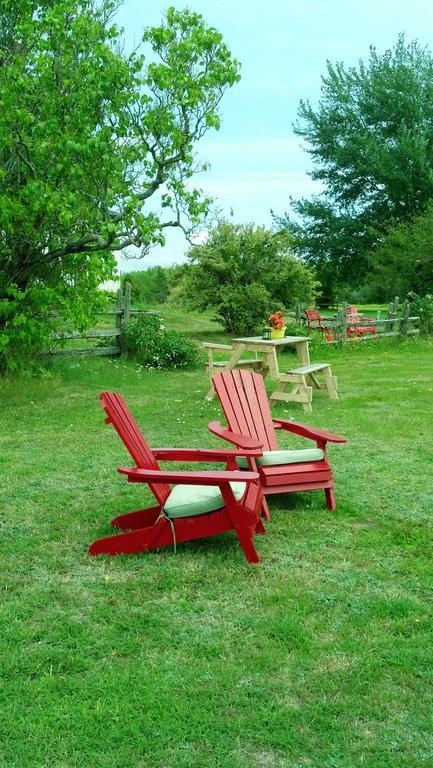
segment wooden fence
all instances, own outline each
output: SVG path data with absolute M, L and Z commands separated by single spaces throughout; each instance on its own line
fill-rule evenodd
M 378 311 L 375 318 L 363 318 L 354 324 L 348 312 L 349 303 L 344 303 L 342 309 L 330 321 L 329 326 L 333 336 L 330 340 L 335 343 L 345 344 L 351 341 L 371 340 L 389 337 L 395 337 L 399 336 L 406 337 L 419 334 L 419 316 L 411 316 L 410 311 L 410 304 L 408 300 L 400 304 L 399 297 L 395 297 L 394 301 L 389 304 L 386 317 L 382 317 L 382 311 Z M 298 305 L 295 313 L 288 313 L 301 324 L 306 324 L 305 314 Z M 362 333 L 362 329 L 375 326 L 375 333 L 366 332 Z M 360 329 L 360 335 L 349 333 L 350 328 Z
M 124 290 L 118 289 L 115 308 L 108 309 L 97 315 L 108 317 L 114 322 L 113 327 L 108 329 L 92 329 L 82 333 L 74 331 L 70 332 L 56 332 L 51 335 L 53 342 L 66 340 L 77 341 L 92 339 L 101 340 L 112 339 L 112 344 L 102 344 L 98 346 L 72 347 L 50 350 L 50 355 L 63 356 L 77 355 L 98 356 L 127 356 L 127 348 L 126 332 L 131 316 L 142 314 L 159 314 L 148 310 L 131 310 L 131 285 L 126 282 Z

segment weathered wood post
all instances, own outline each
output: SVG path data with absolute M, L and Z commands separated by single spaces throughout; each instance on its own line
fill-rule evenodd
M 348 303 L 344 301 L 341 317 L 342 344 L 344 345 L 348 343 Z
M 301 303 L 297 302 L 296 307 L 296 320 L 297 324 L 300 324 L 302 321 L 302 316 L 301 311 L 300 304 Z
M 409 301 L 406 299 L 403 306 L 403 312 L 401 320 L 401 334 L 406 337 L 408 336 L 409 320 Z
M 379 330 L 380 326 L 382 328 L 384 327 L 380 325 L 381 315 L 381 311 L 379 308 L 376 313 L 376 321 L 375 319 L 376 327 L 376 335 Z
M 116 331 L 118 331 L 118 335 L 116 337 L 116 343 L 119 349 L 119 353 L 122 354 L 122 338 L 121 340 L 122 332 L 122 323 L 123 301 L 123 292 L 120 287 L 117 292 L 116 309 L 117 313 L 115 317 L 115 323 Z
M 339 344 L 343 344 L 343 335 L 345 332 L 344 326 L 343 311 L 337 311 L 333 330 L 334 336 L 334 340 Z
M 124 286 L 124 292 L 122 298 L 122 304 L 121 327 L 120 341 L 121 345 L 121 357 L 127 357 L 127 340 L 126 333 L 130 318 L 131 300 L 131 284 L 127 281 Z
M 397 296 L 396 296 L 393 302 L 390 302 L 388 312 L 388 318 L 396 321 L 397 315 L 399 301 L 399 297 Z M 389 332 L 395 331 L 394 330 L 395 326 L 395 322 L 391 322 L 393 323 L 389 323 Z

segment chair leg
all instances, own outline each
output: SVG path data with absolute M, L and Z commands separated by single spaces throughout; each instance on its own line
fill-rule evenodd
M 236 531 L 237 536 L 246 558 L 249 563 L 256 564 L 260 563 L 260 559 L 254 545 L 252 537 L 249 531 L 244 528 L 241 529 L 237 526 Z
M 333 511 L 337 510 L 336 509 L 336 504 L 335 500 L 334 489 L 332 488 L 326 488 L 325 490 L 325 494 L 327 506 L 327 508 Z
M 114 555 L 121 554 L 131 554 L 162 546 L 173 544 L 173 536 L 167 521 L 161 518 L 159 522 L 148 527 L 102 538 L 93 542 L 89 549 L 89 554 L 93 555 L 104 554 Z
M 266 530 L 260 517 L 257 522 L 255 532 L 258 534 L 265 534 L 266 532 Z
M 266 496 L 263 496 L 262 505 L 261 516 L 266 520 L 270 522 L 271 518 L 267 501 L 265 497 Z

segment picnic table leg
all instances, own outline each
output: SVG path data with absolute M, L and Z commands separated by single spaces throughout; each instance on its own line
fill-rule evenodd
M 297 353 L 302 365 L 310 365 L 309 346 L 309 341 L 303 341 L 296 344 L 296 349 Z
M 325 386 L 328 392 L 329 398 L 333 400 L 338 400 L 337 385 L 337 378 L 332 375 L 330 366 L 323 371 L 324 375 L 325 382 Z
M 242 355 L 245 350 L 245 344 L 240 344 L 238 345 L 233 345 L 234 349 L 231 357 L 224 368 L 222 368 L 222 372 L 224 371 L 231 370 L 236 367 L 237 362 L 239 361 Z M 212 384 L 212 379 L 211 382 L 211 386 L 206 396 L 206 400 L 212 400 L 215 395 L 215 391 Z
M 278 401 L 293 402 L 293 401 L 301 403 L 305 411 L 312 412 L 312 394 L 313 388 L 307 384 L 307 377 L 303 374 L 290 373 L 279 376 L 279 384 L 269 398 L 271 406 Z M 292 387 L 291 391 L 287 393 L 289 383 Z
M 271 378 L 278 381 L 279 379 L 279 370 L 276 350 L 275 348 L 271 351 L 266 353 L 265 357 L 266 359 L 266 363 L 269 369 L 269 374 Z

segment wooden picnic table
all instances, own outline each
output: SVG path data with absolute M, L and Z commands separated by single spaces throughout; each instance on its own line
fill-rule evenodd
M 259 353 L 262 357 L 261 373 L 265 376 L 268 375 L 275 381 L 279 381 L 280 373 L 278 363 L 278 355 L 284 347 L 290 346 L 294 346 L 299 359 L 303 365 L 310 365 L 309 348 L 309 337 L 299 336 L 285 336 L 284 338 L 278 339 L 264 339 L 261 337 L 242 337 L 233 339 L 232 344 L 233 350 L 230 358 L 224 366 L 223 370 L 231 370 L 237 367 L 237 363 L 241 360 L 242 355 L 247 352 Z M 206 398 L 211 399 L 215 393 L 212 386 Z

